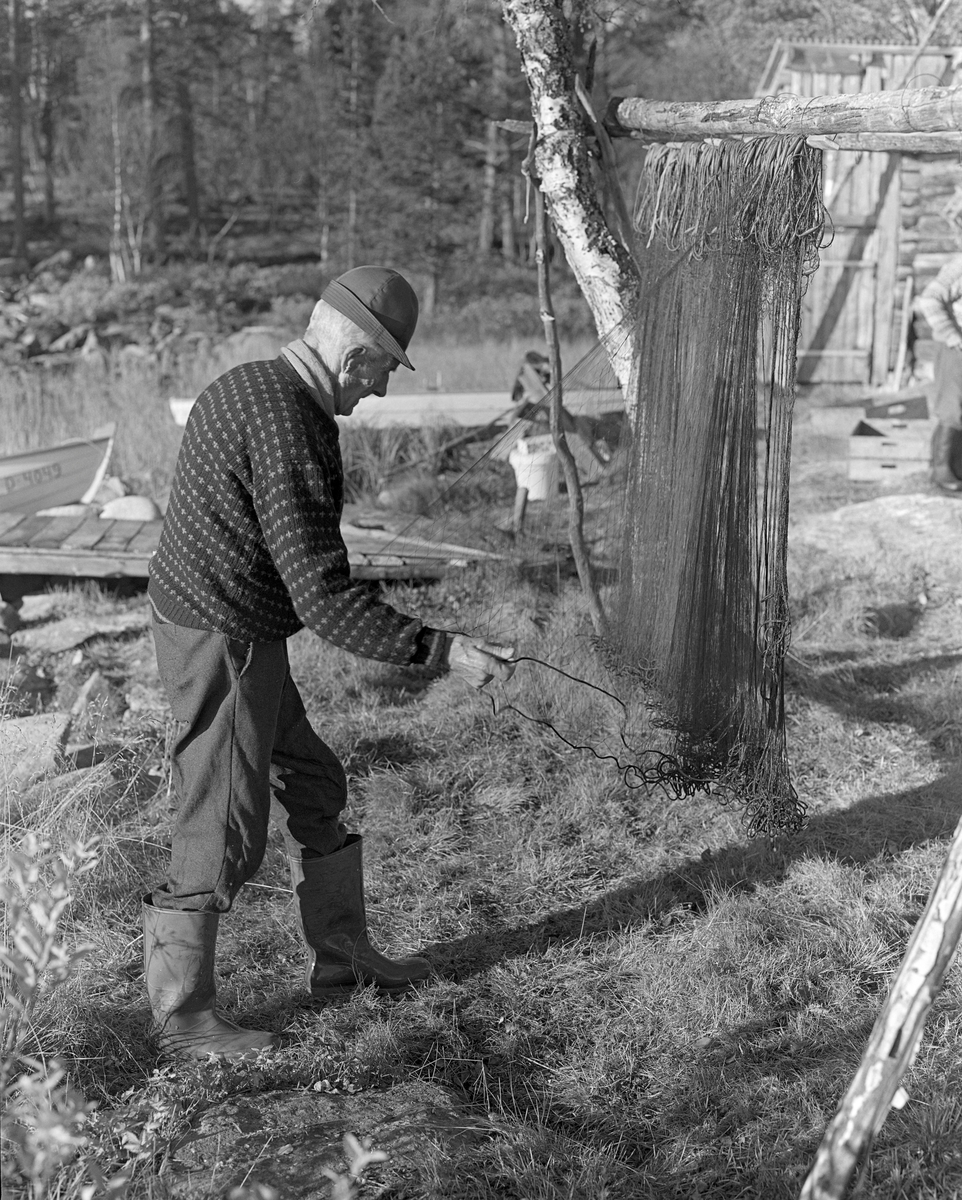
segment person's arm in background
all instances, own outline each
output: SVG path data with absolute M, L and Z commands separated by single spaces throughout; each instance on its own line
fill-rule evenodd
M 962 348 L 962 255 L 958 255 L 949 261 L 923 290 L 916 301 L 916 309 L 924 318 L 930 327 L 935 340 L 956 348 Z

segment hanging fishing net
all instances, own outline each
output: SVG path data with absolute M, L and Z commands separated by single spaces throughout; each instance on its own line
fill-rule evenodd
M 562 425 L 578 467 L 590 580 L 578 578 L 571 549 L 572 494 L 563 495 L 547 419 L 553 393 L 538 385 L 536 364 L 507 430 L 476 445 L 482 452 L 407 533 L 480 551 L 459 594 L 461 631 L 517 647 L 519 664 L 513 680 L 492 690 L 495 704 L 541 726 L 566 744 L 611 760 L 630 786 L 661 786 L 677 797 L 705 791 L 742 808 L 749 832 L 770 834 L 800 826 L 804 809 L 791 783 L 785 738 L 783 665 L 789 637 L 786 561 L 791 423 L 801 296 L 823 233 L 818 153 L 795 139 L 765 138 L 751 141 L 654 147 L 646 152 L 634 212 L 640 300 L 634 313 L 561 380 Z

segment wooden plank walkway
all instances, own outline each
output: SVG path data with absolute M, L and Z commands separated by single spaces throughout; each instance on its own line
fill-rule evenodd
M 3 576 L 49 576 L 82 578 L 147 579 L 149 561 L 159 542 L 163 521 L 104 520 L 98 517 L 63 517 L 2 513 L 0 517 L 0 581 Z M 498 557 L 482 550 L 415 537 L 396 537 L 388 532 L 342 523 L 353 578 L 389 580 L 436 578 L 479 559 Z

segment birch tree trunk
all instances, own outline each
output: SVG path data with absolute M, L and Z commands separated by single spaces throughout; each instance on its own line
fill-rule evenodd
M 56 195 L 54 165 L 55 147 L 56 107 L 53 95 L 53 80 L 52 19 L 49 9 L 49 0 L 41 0 L 35 6 L 33 17 L 33 41 L 32 88 L 37 114 L 37 133 L 38 147 L 42 168 L 44 188 L 44 218 L 48 229 L 54 230 L 56 221 Z
M 575 71 L 571 53 L 570 34 L 561 6 L 551 0 L 501 0 L 506 21 L 515 34 L 529 88 L 537 136 L 534 158 L 534 171 L 564 253 L 591 310 L 599 336 L 603 338 L 624 320 L 637 296 L 638 278 L 630 253 L 610 229 L 597 194 L 588 153 L 588 123 L 575 91 Z M 633 350 L 631 338 L 611 363 L 627 397 Z
M 348 165 L 348 204 L 345 246 L 345 267 L 352 270 L 357 264 L 358 222 L 358 160 L 361 150 L 359 143 L 359 84 L 360 62 L 360 14 L 357 0 L 352 0 L 351 13 L 349 64 L 347 107 L 350 138 Z
M 516 247 L 516 232 L 513 197 L 514 182 L 510 180 L 504 180 L 500 196 L 501 244 L 501 256 L 507 262 L 513 262 L 517 260 Z
M 121 283 L 126 282 L 129 274 L 128 265 L 128 255 L 124 237 L 124 188 L 122 154 L 119 114 L 116 97 L 111 91 L 111 120 L 113 179 L 113 219 L 109 253 L 112 281 Z
M 486 121 L 485 153 L 477 248 L 479 256 L 484 257 L 490 254 L 494 241 L 495 215 L 498 175 L 498 166 L 501 153 L 501 141 L 500 132 L 497 122 L 493 119 Z
M 497 119 L 488 119 L 486 131 L 485 158 L 478 245 L 479 254 L 483 257 L 491 254 L 494 248 L 496 224 L 500 217 L 504 237 L 504 183 L 505 165 L 508 159 L 504 136 Z M 498 11 L 494 10 L 492 27 L 491 104 L 496 111 L 503 112 L 507 107 L 507 31 Z M 513 250 L 513 227 L 511 233 L 511 246 L 504 256 L 510 260 Z
M 9 73 L 10 157 L 14 204 L 13 237 L 12 256 L 20 269 L 26 266 L 27 252 L 23 152 L 23 126 L 20 34 L 22 17 L 20 0 L 9 0 Z
M 162 187 L 157 167 L 158 143 L 155 63 L 153 0 L 142 0 L 140 35 L 142 59 L 141 70 L 142 96 L 141 100 L 144 126 L 145 151 L 144 172 L 145 221 L 148 244 L 155 260 L 162 259 L 166 252 L 166 239 L 162 201 Z
M 188 229 L 188 242 L 194 252 L 198 246 L 201 221 L 200 191 L 196 161 L 196 146 L 193 104 L 189 81 L 184 75 L 176 80 L 175 91 L 179 132 L 179 145 L 187 211 Z

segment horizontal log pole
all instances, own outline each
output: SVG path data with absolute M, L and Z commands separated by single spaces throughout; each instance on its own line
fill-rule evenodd
M 859 133 L 812 135 L 806 139 L 816 149 L 833 150 L 912 153 L 919 154 L 962 154 L 962 132 Z M 649 131 L 644 134 L 630 133 L 608 127 L 616 136 L 632 136 L 655 142 L 690 141 L 719 136 L 716 130 L 681 136 L 676 132 L 657 134 Z M 523 132 L 529 136 L 533 128 L 533 122 L 515 121 L 502 121 L 499 125 L 513 132 Z M 763 136 L 756 132 L 752 134 L 729 135 L 745 138 Z
M 800 136 L 882 133 L 952 133 L 962 128 L 962 87 L 932 87 L 895 91 L 802 97 L 785 94 L 751 99 L 708 102 L 682 102 L 654 101 L 639 97 L 612 98 L 605 123 L 611 136 L 646 137 L 655 140 L 674 140 L 752 134 L 778 134 Z
M 803 57 L 826 52 L 833 54 L 843 51 L 847 57 L 861 54 L 876 55 L 882 54 L 908 57 L 918 51 L 918 45 L 908 45 L 904 43 L 846 42 L 841 45 L 837 42 L 816 40 L 791 43 L 794 51 Z M 946 57 L 952 59 L 956 48 L 952 45 L 934 44 L 923 47 L 925 57 Z
M 955 154 L 962 153 L 962 132 L 945 133 L 873 133 L 828 135 L 824 136 L 814 135 L 807 139 L 808 143 L 816 148 L 826 150 L 873 151 L 908 153 Z

